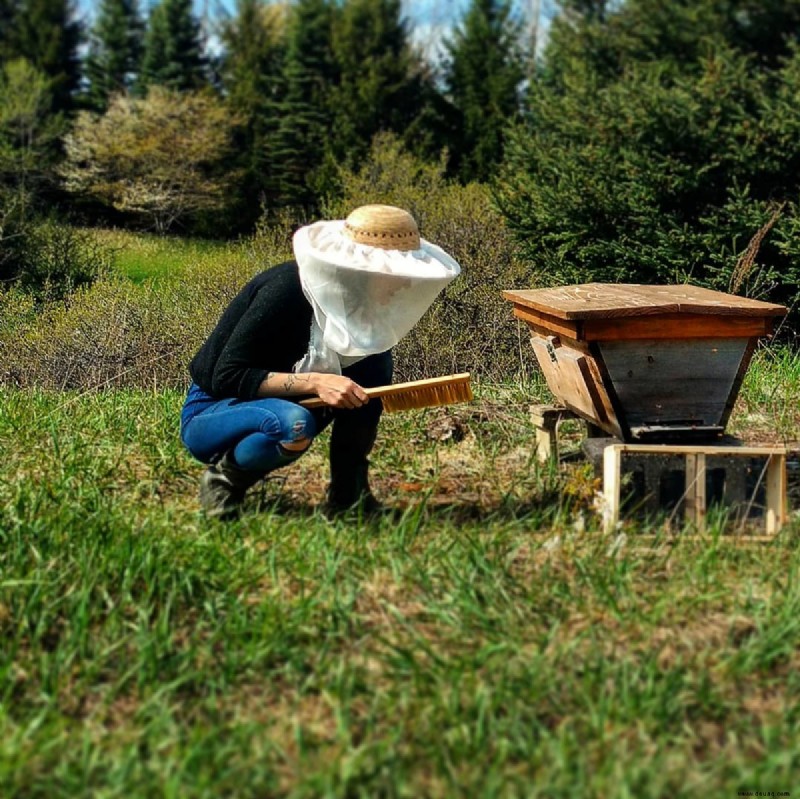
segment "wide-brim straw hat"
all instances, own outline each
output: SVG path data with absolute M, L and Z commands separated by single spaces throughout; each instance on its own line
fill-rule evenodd
M 367 205 L 356 209 L 344 220 L 322 221 L 300 228 L 293 237 L 293 247 L 304 292 L 312 306 L 317 324 L 324 333 L 325 345 L 343 355 L 360 356 L 390 349 L 416 324 L 442 289 L 461 272 L 459 264 L 441 248 L 421 238 L 416 222 L 408 210 L 386 205 Z
M 460 273 L 460 265 L 441 248 L 422 238 L 414 217 L 404 209 L 393 206 L 374 204 L 358 207 L 344 220 L 321 221 L 301 228 L 294 234 L 293 247 L 298 260 L 310 257 L 341 267 L 434 280 L 444 278 L 451 279 Z

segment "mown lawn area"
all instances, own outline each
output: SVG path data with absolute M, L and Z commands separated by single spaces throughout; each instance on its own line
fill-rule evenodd
M 116 272 L 127 277 L 136 284 L 149 280 L 159 281 L 170 278 L 178 278 L 189 268 L 203 260 L 236 253 L 242 245 L 236 243 L 134 232 L 117 229 L 98 229 L 91 229 L 92 236 L 103 246 L 113 253 L 114 268 Z
M 326 482 L 325 440 L 284 475 L 269 480 L 236 523 L 208 522 L 198 510 L 195 484 L 202 468 L 183 452 L 176 433 L 181 396 L 171 392 L 121 391 L 81 395 L 2 390 L 0 397 L 0 794 L 5 797 L 578 797 L 734 797 L 742 790 L 797 791 L 800 772 L 800 551 L 797 520 L 772 544 L 740 544 L 711 531 L 707 538 L 612 539 L 599 533 L 591 505 L 594 477 L 579 463 L 557 471 L 535 465 L 528 417 L 529 387 L 483 387 L 475 405 L 386 416 L 374 460 L 375 491 L 397 511 L 379 521 L 327 520 L 316 511 Z M 736 423 L 775 428 L 763 414 L 767 387 L 748 385 Z

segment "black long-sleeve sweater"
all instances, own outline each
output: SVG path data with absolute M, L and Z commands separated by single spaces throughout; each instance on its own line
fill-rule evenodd
M 312 315 L 312 310 L 302 291 L 296 261 L 288 261 L 262 272 L 249 282 L 230 303 L 216 326 L 191 362 L 189 368 L 192 379 L 205 393 L 218 398 L 234 397 L 246 400 L 256 399 L 259 386 L 269 372 L 291 372 L 295 363 L 303 357 L 308 348 Z

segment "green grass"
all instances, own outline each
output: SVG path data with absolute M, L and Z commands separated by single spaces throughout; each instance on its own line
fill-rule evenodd
M 239 245 L 233 243 L 159 235 L 108 229 L 93 229 L 92 233 L 98 241 L 113 251 L 115 270 L 136 283 L 141 283 L 147 280 L 161 280 L 179 277 L 188 269 L 207 258 L 235 253 Z
M 739 405 L 739 424 L 742 432 L 751 436 L 760 434 L 770 438 L 799 441 L 800 437 L 800 426 L 797 421 L 800 414 L 800 352 L 787 347 L 775 347 L 763 346 L 757 350 L 743 385 Z
M 202 468 L 181 450 L 176 429 L 181 397 L 174 393 L 122 392 L 76 396 L 5 390 L 0 395 L 0 793 L 5 797 L 512 797 L 628 797 L 735 796 L 739 790 L 792 791 L 800 771 L 800 555 L 796 524 L 771 545 L 735 545 L 713 531 L 707 540 L 682 539 L 609 546 L 588 506 L 593 480 L 580 465 L 558 474 L 533 463 L 526 389 L 485 390 L 475 407 L 393 415 L 384 420 L 373 469 L 376 493 L 398 509 L 398 515 L 372 524 L 326 520 L 316 510 L 325 486 L 325 441 L 253 498 L 243 518 L 230 524 L 208 521 L 197 511 L 196 482 Z M 431 437 L 443 428 L 465 433 L 440 442 Z

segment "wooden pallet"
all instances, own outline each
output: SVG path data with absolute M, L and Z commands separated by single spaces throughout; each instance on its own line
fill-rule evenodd
M 756 457 L 767 458 L 763 477 L 766 489 L 765 532 L 768 536 L 775 536 L 787 521 L 787 481 L 786 466 L 787 452 L 785 447 L 760 447 L 699 445 L 611 444 L 603 451 L 603 495 L 602 510 L 604 531 L 609 532 L 617 528 L 621 514 L 621 490 L 622 460 L 626 453 L 663 456 L 676 455 L 683 456 L 685 460 L 685 509 L 686 521 L 692 523 L 698 531 L 704 531 L 706 524 L 706 459 L 716 456 L 751 458 Z

